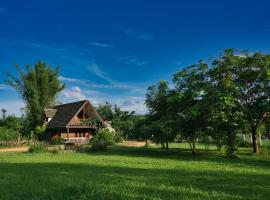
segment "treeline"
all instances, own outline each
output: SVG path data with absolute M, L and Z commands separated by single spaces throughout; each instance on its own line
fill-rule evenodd
M 0 119 L 0 143 L 10 141 L 18 141 L 20 138 L 23 131 L 23 118 L 19 118 L 13 115 L 7 115 L 7 110 L 5 109 L 1 109 L 2 115 L 2 116 Z
M 151 140 L 156 143 L 161 144 L 163 148 L 168 149 L 170 142 L 179 141 L 187 141 L 190 145 L 192 153 L 196 154 L 196 144 L 197 140 L 206 141 L 210 140 L 215 143 L 219 150 L 225 145 L 228 155 L 234 157 L 237 149 L 236 139 L 239 134 L 252 134 L 252 144 L 254 153 L 259 153 L 258 141 L 257 137 L 259 132 L 269 133 L 270 87 L 270 55 L 259 53 L 250 53 L 246 51 L 241 51 L 235 52 L 232 48 L 224 51 L 222 56 L 209 62 L 200 61 L 193 65 L 184 67 L 172 77 L 173 87 L 170 87 L 166 81 L 160 81 L 155 85 L 150 86 L 147 91 L 145 103 L 149 111 L 148 115 L 138 116 L 134 112 L 122 111 L 118 106 L 107 103 L 98 107 L 98 110 L 105 120 L 109 121 L 116 130 L 119 138 L 131 138 L 142 139 L 146 141 Z M 23 136 L 30 137 L 34 134 L 38 138 L 42 138 L 45 129 L 42 117 L 43 109 L 55 105 L 57 95 L 66 87 L 59 81 L 59 68 L 53 68 L 43 62 L 37 62 L 34 67 L 27 66 L 26 71 L 24 71 L 18 66 L 16 66 L 19 73 L 19 79 L 9 74 L 8 75 L 7 83 L 19 92 L 26 105 L 25 110 L 25 115 L 22 120 L 23 125 L 20 130 Z
M 231 157 L 235 156 L 237 147 L 236 142 L 236 138 L 237 134 L 252 134 L 252 144 L 254 153 L 259 153 L 258 141 L 257 139 L 258 133 L 262 126 L 267 133 L 269 129 L 270 89 L 270 55 L 259 53 L 250 53 L 246 51 L 235 52 L 234 50 L 229 49 L 224 51 L 222 56 L 208 63 L 200 61 L 196 64 L 185 67 L 173 75 L 174 88 L 169 88 L 168 83 L 163 81 L 149 87 L 147 93 L 145 102 L 148 108 L 150 113 L 143 121 L 143 125 L 141 125 L 142 132 L 145 138 L 152 138 L 155 142 L 160 143 L 168 149 L 168 143 L 180 137 L 188 142 L 193 153 L 196 152 L 196 142 L 197 138 L 211 138 L 220 149 L 224 143 L 226 145 L 227 153 Z
M 150 86 L 147 91 L 145 103 L 149 111 L 147 115 L 139 116 L 129 112 L 121 111 L 119 107 L 114 107 L 108 103 L 98 108 L 98 110 L 105 119 L 111 121 L 114 128 L 123 133 L 124 137 L 142 139 L 146 141 L 151 140 L 156 143 L 161 144 L 164 149 L 169 149 L 169 142 L 180 141 L 187 141 L 190 145 L 192 153 L 196 154 L 196 143 L 198 140 L 202 142 L 211 142 L 215 144 L 219 150 L 225 145 L 228 156 L 233 157 L 236 155 L 237 145 L 237 136 L 242 134 L 251 135 L 252 141 L 253 152 L 259 154 L 258 134 L 265 134 L 269 133 L 270 85 L 270 55 L 259 53 L 250 53 L 246 51 L 235 51 L 230 48 L 224 51 L 222 56 L 209 62 L 200 61 L 193 65 L 182 68 L 180 71 L 173 75 L 173 86 L 171 89 L 166 81 L 160 81 L 155 85 Z

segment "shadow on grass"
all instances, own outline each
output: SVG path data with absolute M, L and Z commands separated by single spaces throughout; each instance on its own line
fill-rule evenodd
M 0 163 L 0 178 L 1 198 L 6 199 L 155 199 L 254 199 L 268 199 L 270 192 L 269 178 L 259 174 L 245 174 L 238 172 L 217 171 L 204 169 L 203 170 L 177 169 L 153 169 L 132 167 L 110 166 L 103 166 L 92 164 L 85 164 L 45 163 L 41 164 L 37 163 Z
M 89 151 L 88 153 L 93 155 L 115 155 L 119 156 L 138 157 L 146 157 L 158 159 L 167 159 L 187 161 L 200 161 L 213 162 L 221 164 L 234 165 L 244 165 L 252 167 L 262 168 L 269 169 L 270 167 L 270 160 L 264 160 L 259 157 L 253 156 L 245 153 L 241 154 L 239 158 L 228 158 L 227 156 L 220 153 L 214 150 L 205 151 L 200 149 L 195 156 L 191 154 L 190 149 L 181 148 L 177 148 L 171 149 L 168 151 L 163 150 L 165 149 L 157 148 L 134 147 L 114 146 L 105 151 Z

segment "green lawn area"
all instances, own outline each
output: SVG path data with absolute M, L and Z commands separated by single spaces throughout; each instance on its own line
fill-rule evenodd
M 213 147 L 207 152 L 200 151 L 199 155 L 193 157 L 188 150 L 186 145 L 173 144 L 173 149 L 169 152 L 165 152 L 158 148 L 125 147 L 121 146 L 112 147 L 106 152 L 74 153 L 38 153 L 34 154 L 26 153 L 0 153 L 0 199 L 92 199 L 187 199 L 191 200 L 206 199 L 260 199 L 264 200 L 269 199 L 270 193 L 270 162 L 263 157 L 257 157 L 249 155 L 250 149 L 242 149 L 239 159 L 230 159 L 215 152 Z M 203 149 L 203 145 L 198 147 Z

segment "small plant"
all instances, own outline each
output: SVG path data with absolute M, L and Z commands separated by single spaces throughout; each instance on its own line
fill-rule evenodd
M 124 138 L 123 137 L 123 132 L 121 131 L 117 131 L 114 136 L 115 141 L 116 143 L 120 143 L 123 142 Z
M 113 133 L 111 133 L 108 129 L 104 128 L 100 128 L 97 133 L 92 139 L 91 143 L 92 145 L 92 149 L 97 150 L 106 150 L 108 146 L 116 144 L 115 143 L 115 139 Z
M 57 135 L 58 136 L 54 136 L 52 139 L 51 143 L 54 145 L 60 145 L 64 143 L 64 139 Z
M 59 152 L 59 150 L 58 149 L 54 149 L 50 151 L 52 154 L 58 154 Z
M 31 145 L 28 151 L 30 153 L 40 153 L 45 151 L 45 148 L 43 144 L 41 143 L 36 143 L 32 145 Z

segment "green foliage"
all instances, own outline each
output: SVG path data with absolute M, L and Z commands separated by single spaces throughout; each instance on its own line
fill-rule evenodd
M 90 118 L 88 119 L 84 119 L 86 120 L 82 121 L 83 124 L 91 127 L 95 127 L 99 128 L 101 124 L 101 123 L 98 119 L 94 118 Z
M 92 147 L 92 149 L 97 150 L 106 150 L 108 146 L 114 145 L 115 143 L 115 139 L 113 133 L 108 130 L 109 129 L 104 128 L 100 128 L 96 134 L 92 139 L 91 141 Z
M 45 148 L 43 143 L 39 143 L 38 141 L 38 143 L 32 144 L 29 149 L 28 152 L 31 153 L 40 153 L 45 151 Z
M 99 105 L 98 109 L 96 110 L 100 113 L 104 120 L 109 121 L 110 121 L 112 126 L 116 131 L 117 132 L 121 132 L 123 137 L 126 138 L 132 134 L 132 132 L 134 125 L 134 116 L 135 112 L 133 110 L 132 112 L 120 110 L 122 109 L 116 105 L 113 106 L 109 103 L 107 101 L 105 105 Z
M 18 91 L 24 101 L 25 101 L 26 105 L 25 111 L 26 113 L 28 123 L 26 123 L 28 130 L 34 130 L 37 126 L 41 125 L 43 121 L 42 114 L 45 107 L 50 107 L 54 104 L 57 94 L 64 89 L 64 85 L 61 84 L 59 80 L 59 67 L 55 68 L 55 69 L 43 62 L 40 61 L 35 64 L 34 68 L 30 67 L 29 64 L 26 68 L 27 70 L 25 73 L 17 64 L 16 67 L 19 73 L 19 79 L 12 75 L 8 74 L 9 79 L 7 81 L 8 84 Z
M 120 143 L 123 142 L 124 138 L 123 137 L 123 133 L 120 131 L 118 131 L 114 133 L 114 138 L 116 143 Z
M 42 140 L 46 139 L 46 135 L 45 135 L 47 127 L 47 125 L 45 124 L 41 125 L 40 125 L 36 127 L 34 132 L 36 139 Z
M 55 145 L 60 145 L 64 143 L 64 139 L 57 135 L 58 136 L 54 136 L 51 141 L 52 144 Z
M 18 131 L 4 127 L 0 127 L 0 141 L 11 141 L 18 140 L 19 136 L 20 138 L 20 133 Z
M 6 116 L 2 119 L 0 121 L 0 126 L 5 127 L 9 129 L 12 129 L 17 131 L 21 131 L 23 127 L 23 119 L 21 118 L 19 118 L 13 115 L 9 115 L 7 116 Z

